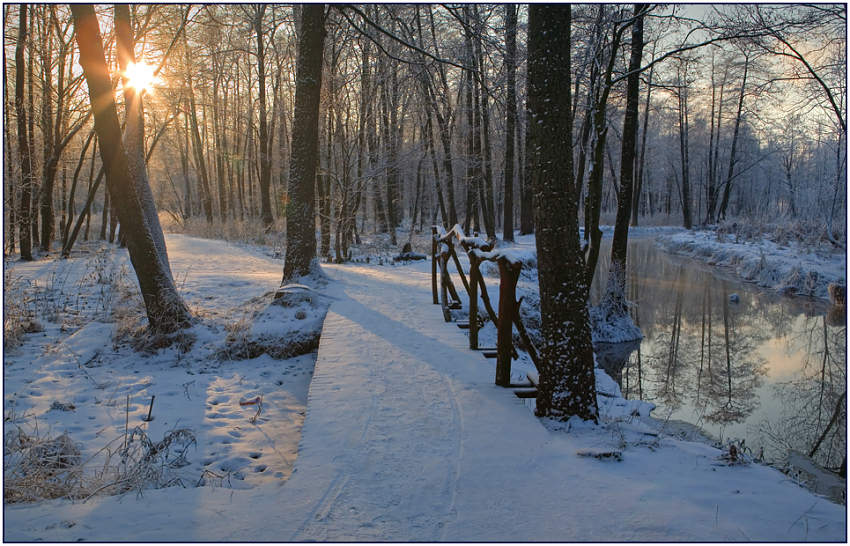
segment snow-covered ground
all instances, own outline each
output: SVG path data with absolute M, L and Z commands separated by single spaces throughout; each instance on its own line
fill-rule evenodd
M 4 419 L 7 449 L 12 441 L 27 446 L 50 445 L 50 440 L 65 432 L 80 452 L 64 478 L 70 490 L 84 497 L 102 487 L 111 492 L 153 485 L 139 475 L 155 470 L 154 484 L 172 483 L 192 488 L 199 484 L 237 489 L 284 480 L 292 471 L 316 353 L 280 360 L 257 348 L 311 332 L 318 335 L 326 308 L 268 306 L 282 275 L 281 262 L 264 256 L 262 252 L 217 241 L 168 235 L 172 271 L 197 321 L 172 348 L 136 351 L 132 346 L 144 341 L 133 334 L 139 327 L 142 311 L 125 250 L 105 249 L 71 259 L 7 263 L 7 316 L 13 300 L 26 302 L 19 311 L 38 323 L 18 347 L 4 351 Z M 13 483 L 21 498 L 28 498 L 31 480 L 17 472 L 15 464 L 34 450 L 6 451 L 5 464 L 7 493 Z M 140 463 L 152 451 L 144 445 L 170 439 L 174 440 L 168 450 Z M 184 429 L 192 435 L 174 435 Z
M 846 285 L 846 253 L 812 248 L 795 241 L 780 244 L 765 238 L 754 240 L 740 240 L 733 234 L 712 230 L 698 230 L 694 229 L 659 235 L 656 240 L 666 251 L 702 260 L 709 264 L 728 268 L 743 279 L 754 282 L 760 286 L 790 294 L 827 298 L 827 286 L 831 283 Z
M 281 263 L 257 251 L 213 241 L 170 235 L 167 239 L 174 274 L 194 312 L 205 319 L 190 332 L 197 338 L 184 356 L 174 347 L 145 357 L 111 344 L 112 327 L 94 322 L 69 338 L 75 324 L 44 323 L 44 332 L 25 334 L 23 346 L 5 357 L 4 414 L 21 420 L 37 416 L 41 434 L 67 431 L 86 453 L 123 438 L 129 393 L 131 401 L 129 419 L 156 440 L 175 427 L 192 428 L 198 443 L 184 453 L 189 464 L 179 468 L 181 485 L 116 496 L 95 496 L 85 502 L 64 500 L 4 505 L 4 540 L 211 541 L 369 540 L 374 541 L 523 541 L 731 541 L 846 541 L 846 509 L 799 487 L 778 471 L 755 463 L 730 464 L 728 452 L 678 437 L 673 426 L 631 413 L 646 413 L 642 403 L 620 399 L 615 383 L 599 372 L 603 424 L 557 423 L 535 418 L 529 403 L 493 384 L 495 362 L 467 349 L 467 337 L 430 302 L 430 264 L 322 266 L 331 280 L 320 289 L 330 302 L 307 400 L 302 397 L 312 368 L 310 355 L 279 362 L 267 356 L 240 362 L 220 361 L 222 346 L 234 346 L 234 338 L 269 334 L 269 308 L 261 297 L 278 287 Z M 84 278 L 50 262 L 14 265 L 12 273 L 26 279 Z M 281 333 L 295 331 L 296 320 L 312 321 L 320 311 L 311 308 L 305 319 L 282 320 Z M 307 407 L 294 467 L 288 469 L 299 436 L 300 414 Z M 152 394 L 156 395 L 152 422 L 141 422 Z M 258 405 L 239 405 L 262 395 L 263 409 L 252 424 Z M 74 279 L 65 291 L 69 297 L 78 289 Z M 99 305 L 94 284 L 90 296 Z

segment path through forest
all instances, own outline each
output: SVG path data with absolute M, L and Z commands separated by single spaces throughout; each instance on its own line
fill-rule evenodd
M 174 487 L 121 497 L 97 497 L 85 503 L 62 501 L 6 507 L 6 540 L 279 541 L 730 541 L 845 540 L 845 508 L 809 493 L 772 468 L 755 464 L 726 466 L 718 450 L 704 444 L 654 436 L 645 422 L 628 417 L 596 427 L 576 422 L 571 429 L 541 421 L 512 391 L 494 385 L 495 362 L 467 349 L 467 337 L 431 303 L 429 262 L 399 266 L 359 265 L 322 265 L 330 283 L 322 291 L 332 298 L 322 334 L 295 466 L 289 479 L 245 489 L 222 487 Z M 257 296 L 258 285 L 247 281 L 256 274 L 272 289 L 279 280 L 279 263 L 256 251 L 225 245 L 228 256 L 203 284 L 201 262 L 216 259 L 208 241 L 182 236 L 168 236 L 169 253 L 176 273 L 192 262 L 198 264 L 185 289 L 194 309 L 212 312 Z M 621 449 L 622 462 L 577 456 L 579 452 L 596 453 Z M 200 302 L 211 297 L 209 310 Z
M 431 305 L 429 265 L 425 262 L 402 267 L 324 266 L 336 298 L 325 321 L 295 473 L 282 490 L 287 503 L 299 498 L 297 510 L 284 518 L 279 540 L 495 541 L 764 540 L 842 537 L 844 525 L 843 508 L 813 497 L 775 470 L 757 465 L 730 467 L 718 463 L 719 451 L 702 444 L 663 440 L 658 449 L 632 445 L 625 450 L 623 463 L 578 457 L 576 452 L 618 449 L 622 437 L 631 438 L 628 424 L 596 428 L 580 425 L 568 433 L 547 428 L 511 391 L 493 385 L 495 362 L 467 349 L 467 337 L 453 324 L 444 323 L 438 307 Z

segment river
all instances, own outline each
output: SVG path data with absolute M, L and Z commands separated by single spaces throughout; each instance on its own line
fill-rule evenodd
M 596 346 L 599 363 L 620 385 L 625 397 L 656 403 L 655 418 L 680 420 L 694 424 L 716 440 L 744 440 L 746 448 L 756 457 L 763 453 L 766 461 L 780 460 L 790 448 L 809 453 L 818 444 L 814 459 L 827 468 L 841 465 L 846 446 L 846 336 L 845 313 L 821 300 L 783 296 L 727 276 L 723 272 L 692 260 L 668 255 L 647 238 L 631 239 L 628 256 L 628 299 L 635 304 L 631 314 L 646 336 L 638 343 Z M 602 295 L 610 251 L 610 239 L 601 250 L 599 267 L 591 291 L 591 303 L 597 303 Z

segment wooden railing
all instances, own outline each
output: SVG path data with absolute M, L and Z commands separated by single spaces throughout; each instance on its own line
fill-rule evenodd
M 519 315 L 520 301 L 516 301 L 516 288 L 522 266 L 521 262 L 508 251 L 493 250 L 492 244 L 476 236 L 467 238 L 458 224 L 447 232 L 440 226 L 432 226 L 432 281 L 433 303 L 441 305 L 445 322 L 452 322 L 451 309 L 461 309 L 462 304 L 449 272 L 449 259 L 454 263 L 468 297 L 469 323 L 458 323 L 459 328 L 469 328 L 469 347 L 474 350 L 483 350 L 485 356 L 495 356 L 497 360 L 495 384 L 505 387 L 515 387 L 528 385 L 512 385 L 510 379 L 512 358 L 518 358 L 513 342 L 513 327 L 516 327 L 523 347 L 536 367 L 540 367 L 538 354 Z M 498 263 L 500 275 L 499 307 L 498 314 L 494 311 L 480 269 L 484 260 Z M 479 347 L 479 294 L 487 313 L 497 329 L 497 348 L 493 349 L 483 349 Z M 455 249 L 456 243 L 467 253 L 470 264 L 468 281 Z

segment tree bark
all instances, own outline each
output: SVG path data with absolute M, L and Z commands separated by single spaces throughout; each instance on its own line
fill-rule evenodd
M 633 197 L 632 204 L 631 225 L 637 227 L 639 222 L 638 218 L 643 186 L 645 167 L 645 157 L 650 103 L 655 64 L 650 69 L 647 79 L 647 90 L 644 109 L 641 137 L 641 145 L 640 156 L 638 162 L 638 168 Z M 655 46 L 653 46 L 653 58 L 655 54 Z
M 195 158 L 196 168 L 200 175 L 201 189 L 201 200 L 207 223 L 212 225 L 213 217 L 212 196 L 211 196 L 209 179 L 198 123 L 193 85 L 191 79 L 191 74 L 187 74 L 187 86 L 189 117 L 193 149 Z
M 585 240 L 589 241 L 586 263 L 586 269 L 587 285 L 590 286 L 594 275 L 601 246 L 602 233 L 599 227 L 600 216 L 602 203 L 602 186 L 604 171 L 604 153 L 606 148 L 607 130 L 607 102 L 612 86 L 612 74 L 624 27 L 620 26 L 614 28 L 601 88 L 592 110 L 592 118 L 594 141 L 591 170 L 588 181 L 588 189 L 585 210 Z M 603 56 L 604 48 L 600 48 L 600 60 Z M 599 7 L 600 11 L 604 9 L 604 5 Z
M 529 8 L 528 79 L 529 125 L 532 135 L 528 149 L 534 181 L 535 223 L 539 227 L 536 239 L 541 307 L 542 362 L 537 400 L 537 415 L 564 419 L 574 415 L 595 421 L 598 414 L 596 398 L 593 352 L 586 304 L 588 289 L 578 230 L 578 198 L 573 170 L 571 98 L 570 82 L 571 78 L 571 6 L 533 4 Z
M 270 196 L 271 164 L 269 154 L 269 139 L 267 123 L 266 91 L 265 86 L 265 55 L 262 26 L 263 17 L 266 5 L 257 3 L 254 22 L 257 44 L 258 95 L 259 105 L 259 142 L 260 170 L 259 183 L 261 207 L 261 219 L 265 230 L 270 230 L 273 223 Z
M 517 14 L 516 5 L 506 3 L 505 8 L 506 34 L 506 42 L 505 61 L 507 77 L 506 113 L 505 140 L 504 202 L 503 217 L 503 240 L 508 241 L 513 241 L 513 203 L 515 139 L 516 128 L 516 86 L 515 82 L 516 68 L 516 36 Z
M 324 37 L 325 6 L 321 4 L 310 4 L 302 6 L 302 19 L 298 47 L 296 77 L 295 106 L 292 131 L 293 139 L 291 150 L 289 192 L 289 213 L 286 220 L 286 253 L 283 275 L 283 284 L 310 273 L 315 261 L 316 251 L 315 228 L 315 182 L 318 157 L 319 108 L 322 74 L 322 61 Z
M 626 94 L 626 109 L 624 117 L 621 147 L 620 178 L 617 206 L 617 212 L 613 237 L 608 281 L 607 296 L 620 314 L 625 314 L 625 285 L 629 224 L 633 194 L 638 122 L 639 92 L 640 75 L 639 70 L 641 64 L 643 48 L 643 28 L 645 8 L 637 3 L 634 7 L 635 20 L 632 26 L 632 38 Z
M 530 147 L 531 141 L 531 128 L 529 125 L 530 116 L 527 111 L 528 106 L 526 103 L 525 130 L 525 146 L 524 144 L 525 156 L 524 161 L 521 162 L 522 176 L 522 182 L 520 188 L 520 235 L 527 235 L 534 232 L 533 191 L 535 184 L 532 178 L 534 173 L 530 163 L 532 156 L 532 151 Z
M 484 224 L 489 239 L 496 239 L 495 208 L 493 190 L 492 161 L 490 134 L 490 120 L 489 104 L 484 66 L 484 58 L 481 38 L 483 30 L 477 3 L 472 5 L 475 24 L 474 42 L 476 62 L 476 106 L 480 113 L 476 112 L 477 131 L 479 138 L 475 141 L 479 146 L 478 154 L 479 176 L 479 196 Z
M 683 78 L 680 67 L 679 79 L 679 83 L 685 85 L 677 92 L 678 106 L 679 138 L 680 142 L 681 172 L 682 176 L 681 187 L 681 198 L 683 217 L 683 221 L 685 229 L 691 229 L 692 226 L 689 169 L 689 147 L 688 128 L 689 124 L 688 113 L 688 100 L 687 77 Z
M 24 102 L 24 50 L 27 37 L 27 16 L 28 6 L 23 4 L 19 6 L 19 21 L 18 36 L 15 53 L 16 68 L 15 102 L 17 118 L 19 152 L 21 164 L 21 191 L 19 221 L 19 231 L 20 259 L 29 261 L 33 260 L 32 251 L 31 218 L 31 204 L 30 200 L 32 191 L 31 152 L 27 121 L 27 112 Z

